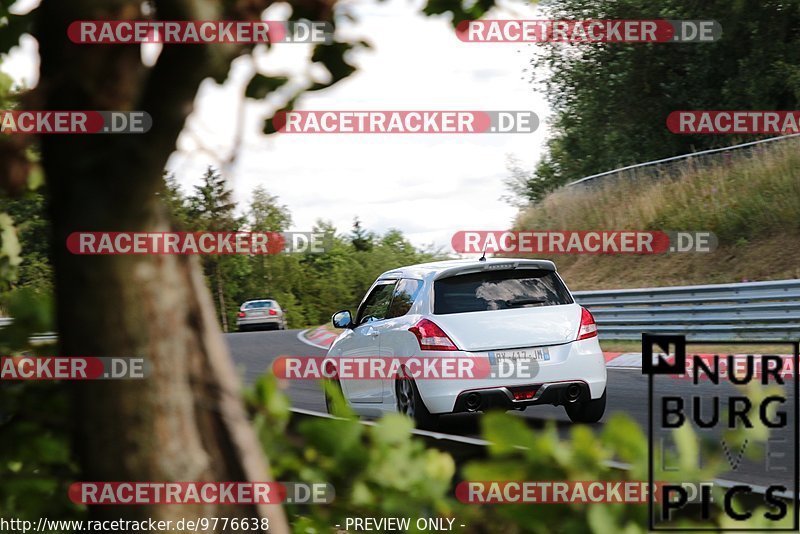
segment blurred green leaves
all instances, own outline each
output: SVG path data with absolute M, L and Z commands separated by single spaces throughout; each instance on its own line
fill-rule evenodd
M 469 2 L 464 1 L 442 0 L 428 0 L 422 11 L 427 15 L 437 15 L 447 13 L 452 13 L 452 25 L 455 26 L 462 21 L 471 20 L 476 20 L 482 17 L 495 5 L 495 0 L 473 0 Z M 534 2 L 525 2 L 528 3 L 536 3 Z
M 4 280 L 11 280 L 15 278 L 16 274 L 16 268 L 21 264 L 21 248 L 13 222 L 10 216 L 6 213 L 0 213 L 0 278 Z
M 526 504 L 478 505 L 461 503 L 454 498 L 453 489 L 459 481 L 632 481 L 641 485 L 648 480 L 646 435 L 630 417 L 619 413 L 610 416 L 601 428 L 575 424 L 562 429 L 553 421 L 540 424 L 512 414 L 491 412 L 480 417 L 482 437 L 490 442 L 487 458 L 471 460 L 458 469 L 449 453 L 426 447 L 421 439 L 413 435 L 411 421 L 397 414 L 387 415 L 372 424 L 363 424 L 346 407 L 340 410 L 340 419 L 308 418 L 290 426 L 285 414 L 274 413 L 274 407 L 287 405 L 269 397 L 284 396 L 275 377 L 263 376 L 248 396 L 266 452 L 273 460 L 276 479 L 331 483 L 336 489 L 336 500 L 328 506 L 292 506 L 289 510 L 295 532 L 323 532 L 326 525 L 340 522 L 346 517 L 455 517 L 467 533 L 501 532 L 522 533 L 582 532 L 639 534 L 648 531 L 647 504 Z M 680 430 L 674 436 L 678 454 L 668 460 L 681 466 L 670 479 L 679 482 L 712 480 L 726 468 L 720 447 L 699 440 L 692 430 Z M 704 524 L 682 520 L 681 528 L 732 524 L 721 515 Z M 695 459 L 702 449 L 705 456 L 722 458 L 699 466 Z M 755 516 L 751 522 L 736 526 L 768 526 Z M 328 394 L 342 400 L 336 387 L 325 387 Z M 721 502 L 723 496 L 715 494 L 715 502 Z M 742 438 L 732 434 L 729 439 Z

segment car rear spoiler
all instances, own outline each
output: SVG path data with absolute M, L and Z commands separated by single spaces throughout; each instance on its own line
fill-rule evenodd
M 446 269 L 435 275 L 434 280 L 442 279 L 460 275 L 490 271 L 524 269 L 538 269 L 543 270 L 556 271 L 555 263 L 547 260 L 519 259 L 510 259 L 506 261 L 479 261 Z

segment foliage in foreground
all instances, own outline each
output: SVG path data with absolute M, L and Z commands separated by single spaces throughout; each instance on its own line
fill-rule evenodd
M 256 428 L 270 459 L 276 480 L 332 483 L 336 490 L 336 500 L 329 506 L 288 506 L 294 533 L 329 533 L 332 524 L 343 524 L 346 517 L 448 517 L 465 526 L 464 533 L 508 532 L 513 533 L 591 532 L 601 534 L 610 532 L 647 533 L 647 505 L 621 504 L 526 504 L 484 505 L 464 504 L 453 497 L 453 488 L 459 480 L 490 481 L 647 481 L 647 439 L 637 424 L 624 414 L 613 415 L 599 430 L 583 425 L 571 426 L 568 439 L 562 437 L 553 421 L 534 431 L 523 418 L 502 412 L 483 415 L 480 423 L 483 438 L 492 443 L 487 459 L 468 462 L 459 472 L 449 454 L 425 447 L 419 438 L 411 435 L 412 424 L 400 415 L 386 415 L 373 426 L 363 424 L 344 406 L 340 396 L 336 402 L 341 419 L 308 419 L 290 428 L 289 402 L 275 377 L 264 375 L 247 395 L 247 402 L 254 414 Z M 700 442 L 693 432 L 684 429 L 674 435 L 681 468 L 672 481 L 712 481 L 725 467 L 718 444 Z M 699 446 L 719 460 L 699 465 L 694 459 Z M 731 432 L 725 438 L 735 448 L 741 436 Z M 750 526 L 758 527 L 763 510 L 756 511 Z M 629 469 L 611 468 L 611 460 L 629 465 Z M 680 522 L 680 528 L 700 527 L 700 523 Z M 728 520 L 719 516 L 713 524 L 723 524 Z M 759 448 L 751 447 L 746 454 L 754 454 Z M 721 502 L 721 494 L 715 493 L 715 502 Z M 762 427 L 759 440 L 767 439 Z M 750 392 L 752 399 L 760 393 Z M 749 523 L 736 523 L 739 528 Z M 333 388 L 327 393 L 337 395 Z

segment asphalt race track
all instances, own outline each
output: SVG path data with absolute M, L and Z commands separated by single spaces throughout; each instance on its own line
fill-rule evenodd
M 302 342 L 298 338 L 298 330 L 228 333 L 226 338 L 235 364 L 246 385 L 252 384 L 258 376 L 268 371 L 273 360 L 279 356 L 325 356 L 325 351 Z M 631 417 L 646 431 L 648 423 L 647 378 L 638 370 L 608 369 L 608 403 L 604 419 L 595 426 L 599 428 L 613 413 L 622 412 Z M 323 396 L 318 383 L 312 380 L 290 381 L 288 393 L 294 407 L 323 412 L 325 408 Z M 526 418 L 531 428 L 539 428 L 548 420 L 556 421 L 561 432 L 565 437 L 571 425 L 562 407 L 541 406 L 528 408 L 523 412 L 511 412 Z M 722 476 L 723 480 L 749 483 L 755 486 L 764 486 L 786 478 L 785 483 L 791 492 L 793 474 L 788 469 L 784 474 L 767 476 L 742 462 L 737 469 Z M 479 437 L 479 415 L 457 415 L 444 417 L 439 432 L 474 437 Z M 696 395 L 702 393 L 688 381 L 664 379 L 668 381 L 656 387 L 656 394 L 661 388 L 672 392 L 689 391 Z M 789 406 L 794 405 L 794 397 L 789 397 Z M 790 410 L 789 424 L 794 413 Z

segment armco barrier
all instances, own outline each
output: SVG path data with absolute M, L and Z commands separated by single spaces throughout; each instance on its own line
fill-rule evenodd
M 46 332 L 31 336 L 29 339 L 30 345 L 44 345 L 52 343 L 57 341 L 57 335 L 52 332 Z M 13 318 L 7 317 L 0 317 L 0 328 L 11 325 L 13 322 Z
M 709 285 L 574 292 L 577 302 L 590 310 L 595 317 L 602 339 L 621 340 L 641 339 L 641 333 L 684 334 L 691 340 L 797 340 L 800 336 L 800 280 L 775 281 Z
M 457 463 L 486 458 L 488 454 L 489 442 L 479 438 L 414 429 L 410 432 L 418 438 L 423 440 L 428 447 L 435 448 L 449 453 Z M 307 419 L 337 419 L 337 417 L 324 413 L 298 408 L 291 408 L 290 428 L 296 430 L 298 424 Z M 365 420 L 360 420 L 363 425 L 372 426 L 376 422 Z

